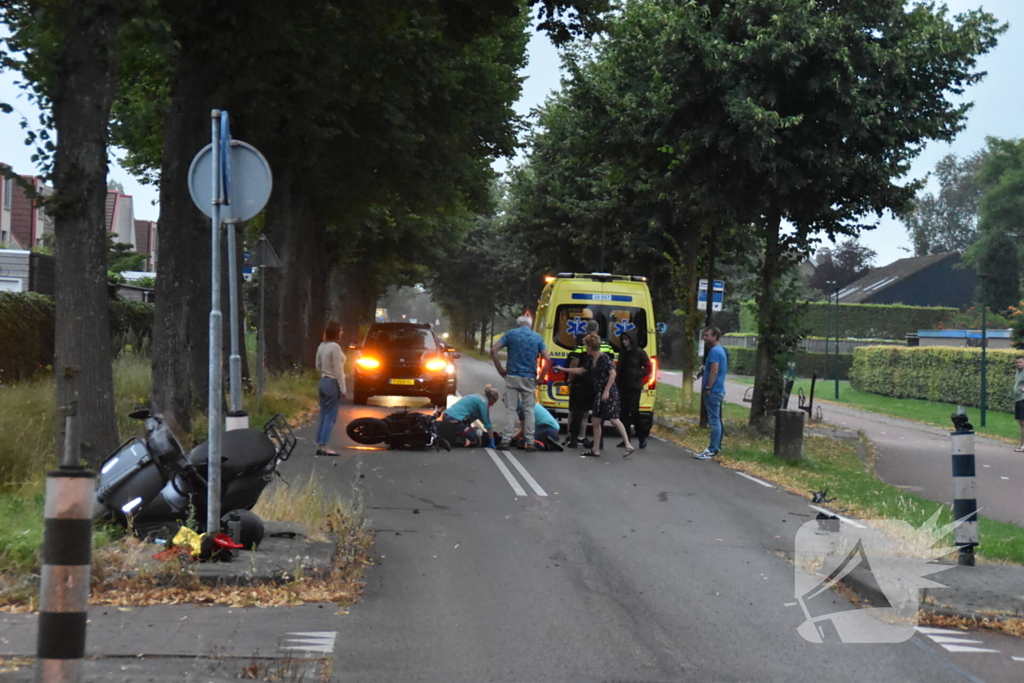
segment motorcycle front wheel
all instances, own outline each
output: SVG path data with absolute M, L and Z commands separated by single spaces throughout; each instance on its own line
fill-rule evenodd
M 371 417 L 356 418 L 347 424 L 346 431 L 347 435 L 354 441 L 360 444 L 369 445 L 376 444 L 384 441 L 389 435 L 390 431 L 387 423 L 383 420 Z

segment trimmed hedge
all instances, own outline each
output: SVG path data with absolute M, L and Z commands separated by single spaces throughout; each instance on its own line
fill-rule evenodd
M 0 292 L 0 383 L 8 383 L 30 378 L 34 374 L 52 363 L 55 351 L 54 343 L 55 305 L 51 297 L 33 292 L 16 293 Z
M 939 329 L 958 312 L 956 308 L 869 304 L 839 304 L 840 338 L 868 339 L 888 339 L 903 340 L 907 333 L 916 333 L 919 329 Z M 807 329 L 806 336 L 835 336 L 835 331 L 830 329 L 827 316 L 831 314 L 834 325 L 835 307 L 829 310 L 827 302 L 809 302 L 800 324 Z M 757 325 L 757 311 L 755 302 L 748 301 L 741 304 L 740 327 L 743 332 L 756 333 Z
M 980 406 L 981 349 L 977 348 L 880 346 L 855 349 L 851 381 L 855 389 L 893 397 L 928 400 L 976 407 Z M 987 406 L 994 410 L 1013 412 L 1012 390 L 1015 372 L 1012 361 L 1020 352 L 1015 350 L 989 349 L 987 353 Z
M 55 304 L 51 297 L 33 292 L 23 293 L 0 293 L 0 384 L 28 379 L 38 372 L 52 365 L 55 349 Z M 153 324 L 153 305 L 139 302 L 112 300 L 110 304 L 110 325 L 111 337 L 115 345 L 129 339 L 140 342 L 151 339 Z
M 139 340 L 151 340 L 154 320 L 154 304 L 124 300 L 112 300 L 110 308 L 110 320 L 111 338 L 115 343 L 126 338 L 135 338 Z
M 749 349 L 741 347 L 725 347 L 729 360 L 728 373 L 740 375 L 755 375 L 756 349 Z M 809 378 L 817 371 L 819 381 L 824 379 L 825 361 L 824 354 L 799 351 L 795 357 L 797 377 Z M 853 360 L 853 354 L 839 354 L 840 368 L 840 379 L 848 379 Z M 835 354 L 829 354 L 828 363 L 828 378 L 832 379 L 835 360 Z

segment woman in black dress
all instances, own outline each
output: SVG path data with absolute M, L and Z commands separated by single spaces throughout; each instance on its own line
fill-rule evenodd
M 623 457 L 631 455 L 634 450 L 629 440 L 628 433 L 619 418 L 620 400 L 618 390 L 615 384 L 616 371 L 610 358 L 601 351 L 601 340 L 595 333 L 585 336 L 583 341 L 588 353 L 579 367 L 571 368 L 553 366 L 553 369 L 577 375 L 586 375 L 591 379 L 594 395 L 592 411 L 593 448 L 581 455 L 600 456 L 600 448 L 602 424 L 606 419 L 615 426 L 626 447 Z

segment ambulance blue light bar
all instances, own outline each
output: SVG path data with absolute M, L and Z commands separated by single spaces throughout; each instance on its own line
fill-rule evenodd
M 553 279 L 570 279 L 574 278 L 585 279 L 591 279 L 600 281 L 621 280 L 629 280 L 639 282 L 646 282 L 648 277 L 635 275 L 623 275 L 600 272 L 588 273 L 562 272 L 555 275 Z M 545 281 L 550 281 L 550 275 Z

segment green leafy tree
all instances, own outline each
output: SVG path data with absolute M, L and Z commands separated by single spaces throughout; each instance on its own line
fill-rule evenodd
M 43 112 L 43 129 L 29 137 L 43 142 L 35 160 L 47 167 L 52 160 L 52 179 L 57 191 L 48 209 L 55 222 L 57 273 L 55 355 L 56 401 L 59 409 L 74 407 L 81 430 L 81 455 L 95 468 L 118 443 L 114 411 L 107 281 L 107 237 L 95 227 L 104 223 L 107 173 L 108 122 L 116 87 L 120 32 L 128 12 L 137 6 L 128 0 L 82 0 L 70 3 L 44 0 L 5 3 L 0 9 L 0 14 L 10 33 L 4 65 L 22 72 L 32 96 Z M 49 126 L 57 132 L 57 143 L 50 143 Z M 57 430 L 63 432 L 63 416 Z
M 987 141 L 987 154 L 977 179 L 984 189 L 979 205 L 980 217 L 979 227 L 983 235 L 998 232 L 1006 233 L 1018 245 L 1024 244 L 1024 139 L 1009 140 L 989 137 Z
M 945 9 L 861 0 L 810 3 L 791 0 L 705 1 L 682 5 L 670 1 L 642 3 L 643 21 L 655 32 L 646 69 L 660 96 L 676 104 L 672 117 L 662 123 L 662 135 L 674 141 L 671 171 L 706 194 L 705 205 L 718 205 L 733 224 L 748 225 L 764 252 L 759 267 L 757 376 L 750 421 L 753 426 L 766 431 L 774 407 L 780 404 L 782 364 L 799 337 L 796 304 L 783 296 L 784 280 L 820 236 L 854 235 L 867 226 L 865 214 L 906 209 L 919 185 L 897 183 L 926 139 L 950 140 L 962 127 L 968 104 L 952 104 L 946 95 L 960 93 L 983 76 L 975 68 L 975 58 L 991 49 L 1003 29 L 988 12 L 972 11 L 951 19 Z
M 980 276 L 984 279 L 984 283 L 980 283 L 976 295 L 976 301 L 986 300 L 990 311 L 1003 312 L 1021 301 L 1019 247 L 1006 231 L 992 231 L 986 233 L 978 244 L 977 265 Z M 981 291 L 983 285 L 986 290 L 983 295 Z
M 219 106 L 232 112 L 232 134 L 259 147 L 274 170 L 274 190 L 266 211 L 267 232 L 287 267 L 267 277 L 268 363 L 275 369 L 310 362 L 325 315 L 339 303 L 348 333 L 372 316 L 372 303 L 392 284 L 408 284 L 408 273 L 420 272 L 433 251 L 414 246 L 443 240 L 466 208 L 480 206 L 491 178 L 489 159 L 513 151 L 515 127 L 511 104 L 519 94 L 517 70 L 524 57 L 528 6 L 537 9 L 544 29 L 560 40 L 593 31 L 608 3 L 602 0 L 519 2 L 369 2 L 217 3 L 159 2 L 168 37 L 159 39 L 145 59 L 167 64 L 166 104 L 161 147 L 161 279 L 154 349 L 154 397 L 180 414 L 205 392 L 205 305 L 209 265 L 195 248 L 206 230 L 190 201 L 185 184 L 190 157 L 209 139 L 209 124 L 200 113 Z M 164 90 L 148 87 L 122 106 L 141 124 L 123 137 L 144 142 L 142 149 L 155 149 L 151 109 L 137 98 L 159 96 Z M 403 230 L 393 236 L 381 236 L 390 226 Z M 172 328 L 168 320 L 189 320 Z
M 111 272 L 120 273 L 126 271 L 140 271 L 145 264 L 147 255 L 135 252 L 129 244 L 115 242 L 116 234 L 108 232 L 107 270 Z
M 961 159 L 954 154 L 947 155 L 938 162 L 933 173 L 939 185 L 938 193 L 921 192 L 915 199 L 911 208 L 902 220 L 914 245 L 914 254 L 918 256 L 956 251 L 964 253 L 977 241 L 979 203 L 984 187 L 979 181 L 978 176 L 987 155 L 987 151 L 980 151 Z
M 877 253 L 856 240 L 852 238 L 844 241 L 832 249 L 821 249 L 816 256 L 818 265 L 808 285 L 828 295 L 832 295 L 834 287 L 841 289 L 866 274 L 872 266 Z

